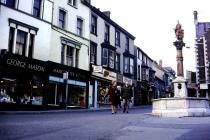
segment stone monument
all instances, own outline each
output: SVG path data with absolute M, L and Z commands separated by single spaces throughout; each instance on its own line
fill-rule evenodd
M 175 28 L 176 41 L 173 43 L 176 48 L 177 52 L 176 60 L 177 62 L 177 76 L 173 82 L 174 84 L 174 97 L 172 98 L 166 98 L 154 99 L 153 102 L 153 107 L 152 114 L 155 115 L 165 117 L 177 117 L 198 116 L 210 116 L 209 101 L 209 100 L 210 99 L 206 98 L 188 97 L 187 90 L 187 82 L 184 77 L 183 68 L 183 61 L 182 48 L 186 45 L 183 41 L 184 35 L 184 31 L 182 28 L 181 24 L 178 22 Z

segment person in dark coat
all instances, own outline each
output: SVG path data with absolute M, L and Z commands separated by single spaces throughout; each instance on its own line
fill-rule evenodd
M 125 84 L 122 89 L 122 96 L 124 105 L 123 106 L 123 113 L 128 113 L 129 103 L 131 99 L 132 95 L 132 88 L 129 86 L 127 81 L 126 80 Z
M 116 81 L 112 81 L 112 83 L 109 87 L 109 89 L 107 95 L 111 96 L 110 97 L 111 104 L 112 114 L 116 113 L 116 91 L 117 93 L 116 88 Z
M 121 103 L 121 87 L 119 86 L 117 86 L 117 90 L 116 94 L 117 92 L 116 97 L 116 108 L 118 108 L 118 105 L 121 109 L 122 108 Z

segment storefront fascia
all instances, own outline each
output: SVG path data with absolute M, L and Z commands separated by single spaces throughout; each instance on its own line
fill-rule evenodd
M 101 107 L 99 106 L 110 104 L 109 98 L 105 98 L 105 94 L 106 95 L 108 91 L 108 87 L 111 83 L 112 80 L 117 80 L 117 74 L 114 72 L 110 71 L 106 69 L 101 66 L 98 66 L 92 65 L 93 71 L 91 76 L 92 84 L 93 90 L 91 91 L 93 96 L 93 107 L 96 108 Z
M 52 62 L 49 61 L 49 88 L 50 86 L 49 96 L 51 97 L 48 101 L 48 105 L 53 106 L 58 106 L 62 108 L 65 107 L 66 99 L 67 96 L 67 105 L 68 107 L 77 108 L 86 108 L 88 107 L 89 81 L 90 75 L 89 71 L 87 71 L 80 69 L 60 64 Z M 68 78 L 65 82 L 63 75 L 63 74 L 67 72 L 68 72 Z M 68 92 L 66 95 L 66 83 L 68 86 Z
M 45 104 L 45 97 L 47 81 L 47 72 L 46 63 L 43 61 L 33 59 L 14 54 L 8 53 L 7 54 L 1 55 L 1 63 L 0 79 L 1 103 L 5 104 L 16 105 L 12 107 L 18 108 L 18 105 L 25 106 L 29 106 L 33 105 L 37 106 L 41 106 Z

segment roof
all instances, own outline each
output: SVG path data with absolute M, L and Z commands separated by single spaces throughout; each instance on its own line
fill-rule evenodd
M 134 40 L 135 40 L 135 37 L 127 31 L 120 26 L 115 22 L 108 17 L 102 12 L 100 10 L 93 6 L 89 3 L 85 1 L 83 1 L 83 5 L 84 4 L 89 7 L 92 11 L 102 18 L 107 22 L 114 26 L 116 28 L 120 31 L 124 33 L 129 37 Z
M 210 28 L 210 22 L 198 22 L 196 25 L 196 38 L 199 39 L 204 36 L 205 32 L 209 29 L 207 28 Z
M 139 47 L 135 45 L 134 46 L 139 50 L 147 57 L 153 62 L 155 60 L 151 59 L 151 57 L 150 57 Z

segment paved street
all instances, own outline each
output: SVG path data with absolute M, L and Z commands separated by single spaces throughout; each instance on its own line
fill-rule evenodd
M 151 111 L 151 107 L 144 107 L 130 110 L 129 114 L 123 114 L 121 110 L 116 114 L 112 115 L 111 112 L 106 110 L 102 111 L 94 111 L 96 112 L 86 111 L 85 112 L 77 111 L 64 113 L 52 113 L 18 114 L 0 114 L 0 139 L 3 140 L 9 139 L 10 140 L 57 140 L 61 139 L 68 140 L 210 140 L 210 117 L 169 118 L 161 118 L 152 116 L 149 114 Z

